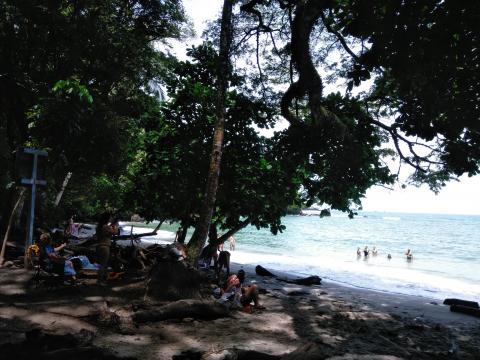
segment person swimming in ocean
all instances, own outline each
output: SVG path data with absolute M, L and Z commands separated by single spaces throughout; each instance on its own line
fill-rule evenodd
M 378 255 L 378 251 L 375 246 L 374 246 L 371 253 L 372 253 L 372 256 L 377 256 Z
M 413 252 L 409 249 L 408 248 L 405 254 L 407 259 L 407 261 L 411 261 L 413 258 Z
M 368 257 L 369 253 L 368 246 L 365 246 L 364 250 L 363 250 L 365 258 L 366 257 Z
M 387 257 L 388 260 L 391 260 L 392 258 L 391 254 L 388 254 Z
M 361 257 L 361 250 L 359 246 L 357 249 L 357 256 L 358 258 Z

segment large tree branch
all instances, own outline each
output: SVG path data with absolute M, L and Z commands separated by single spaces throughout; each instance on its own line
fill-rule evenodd
M 357 55 L 353 52 L 347 44 L 344 37 L 337 31 L 333 29 L 331 25 L 324 15 L 323 10 L 320 14 L 323 23 L 328 32 L 329 32 L 335 35 L 341 44 L 345 51 L 349 54 L 357 61 L 359 61 L 359 59 Z
M 236 233 L 250 224 L 250 218 L 248 217 L 243 221 L 241 222 L 236 226 L 215 240 L 213 246 L 217 246 L 221 244 L 226 241 L 229 237 L 233 236 Z
M 433 160 L 429 157 L 422 156 L 417 153 L 414 148 L 415 145 L 420 146 L 424 146 L 428 148 L 434 152 L 440 152 L 437 150 L 432 148 L 426 144 L 419 143 L 416 141 L 412 141 L 398 133 L 397 129 L 395 127 L 389 126 L 379 121 L 369 117 L 369 122 L 387 131 L 390 135 L 394 143 L 395 148 L 398 154 L 403 161 L 411 166 L 415 169 L 423 173 L 427 172 L 430 165 L 442 165 L 445 163 Z M 400 146 L 400 141 L 406 144 L 409 150 L 412 155 L 413 160 L 409 157 L 405 155 Z M 424 164 L 422 167 L 422 163 Z
M 292 124 L 297 124 L 302 121 L 295 115 L 290 110 L 293 100 L 303 98 L 306 94 L 308 101 L 311 117 L 315 125 L 322 128 L 333 127 L 339 138 L 343 137 L 346 129 L 344 125 L 335 114 L 324 108 L 323 104 L 323 83 L 321 78 L 312 59 L 310 48 L 310 37 L 316 23 L 321 17 L 322 13 L 328 5 L 328 1 L 312 0 L 300 1 L 296 3 L 293 20 L 291 26 L 291 60 L 298 74 L 298 80 L 292 83 L 284 95 L 281 102 L 281 112 L 285 119 Z

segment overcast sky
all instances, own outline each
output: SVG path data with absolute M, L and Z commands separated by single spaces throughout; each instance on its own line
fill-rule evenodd
M 460 182 L 451 182 L 437 195 L 430 191 L 426 185 L 419 188 L 409 186 L 405 189 L 401 189 L 400 186 L 395 186 L 394 191 L 379 187 L 372 188 L 367 192 L 366 197 L 362 202 L 365 211 L 378 211 L 401 212 L 424 213 L 465 214 L 475 214 L 480 215 L 480 177 L 469 178 L 463 175 Z M 193 21 L 197 34 L 198 38 L 188 40 L 187 44 L 198 43 L 206 21 L 214 19 L 220 12 L 224 0 L 184 0 L 185 9 Z M 183 46 L 175 47 L 178 52 L 187 47 Z

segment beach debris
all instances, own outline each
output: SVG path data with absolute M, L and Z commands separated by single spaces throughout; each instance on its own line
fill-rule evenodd
M 451 304 L 450 309 L 452 312 L 457 312 L 465 314 L 474 316 L 480 318 L 480 309 L 466 306 L 460 305 L 452 305 Z
M 450 310 L 453 312 L 457 312 L 462 313 L 480 318 L 480 311 L 478 302 L 464 300 L 460 299 L 452 298 L 448 298 L 444 300 L 443 304 L 448 305 L 450 305 Z
M 305 278 L 296 279 L 290 282 L 300 285 L 304 285 L 306 286 L 315 285 L 320 285 L 321 283 L 321 279 L 319 276 L 313 275 L 315 276 L 309 276 Z
M 322 279 L 318 276 L 314 275 L 303 278 L 293 279 L 283 278 L 285 279 L 279 278 L 277 278 L 277 280 L 289 283 L 306 286 L 316 285 L 320 285 Z
M 460 299 L 452 298 L 448 298 L 444 300 L 443 304 L 446 305 L 459 305 L 467 307 L 479 309 L 479 305 L 478 302 L 464 300 Z
M 255 267 L 255 271 L 257 275 L 264 276 L 272 277 L 275 276 L 275 275 L 260 265 L 258 265 Z
M 229 316 L 229 311 L 227 308 L 216 301 L 208 300 L 202 300 L 189 299 L 185 300 L 179 300 L 157 308 L 149 310 L 141 310 L 132 315 L 133 321 L 136 323 L 141 323 L 165 320 L 168 319 L 181 319 L 188 318 L 210 320 Z

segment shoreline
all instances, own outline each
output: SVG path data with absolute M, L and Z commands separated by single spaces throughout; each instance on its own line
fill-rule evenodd
M 478 319 L 464 314 L 450 312 L 449 306 L 443 305 L 443 300 L 446 298 L 440 299 L 439 297 L 409 294 L 382 289 L 370 288 L 334 280 L 335 279 L 325 279 L 321 273 L 311 273 L 290 271 L 289 269 L 278 270 L 274 269 L 268 269 L 272 272 L 277 275 L 277 277 L 290 279 L 312 275 L 316 275 L 322 278 L 322 286 L 323 286 L 337 296 L 344 298 L 350 298 L 355 305 L 359 305 L 368 306 L 377 310 L 386 310 L 396 316 L 400 316 L 411 315 L 415 318 L 430 318 L 431 321 L 444 322 L 453 325 L 458 325 L 462 326 L 466 323 L 468 326 L 478 324 Z M 249 279 L 253 279 L 261 284 L 266 281 L 268 284 L 268 278 L 262 277 L 255 274 L 255 265 L 231 261 L 232 274 L 242 268 L 246 270 Z M 173 242 L 176 233 L 166 230 L 159 230 L 160 239 L 157 240 L 159 244 L 164 245 Z M 147 240 L 144 244 L 146 246 L 153 244 Z M 468 300 L 478 301 L 478 299 L 470 299 Z M 378 307 L 376 303 L 382 303 Z M 263 264 L 259 263 L 258 265 L 266 266 Z M 235 251 L 230 253 L 234 255 Z
M 423 296 L 407 295 L 352 286 L 348 286 L 332 281 L 322 279 L 321 285 L 308 286 L 304 286 L 286 283 L 283 290 L 288 295 L 288 288 L 305 292 L 305 296 L 316 296 L 315 291 L 311 294 L 311 290 L 316 290 L 320 289 L 327 292 L 332 298 L 341 299 L 355 306 L 368 310 L 381 311 L 397 317 L 398 316 L 412 319 L 416 319 L 439 323 L 450 326 L 459 327 L 465 327 L 478 326 L 480 322 L 477 318 L 463 314 L 451 312 L 449 306 L 443 304 L 434 298 L 428 298 Z M 242 268 L 246 271 L 248 280 L 270 289 L 274 283 L 278 281 L 271 278 L 259 276 L 255 272 L 255 266 L 249 264 L 231 263 L 232 272 L 235 272 Z M 272 271 L 280 278 L 292 279 L 299 278 L 296 274 L 285 271 Z M 321 274 L 309 274 L 321 276 Z
M 447 306 L 430 304 L 423 298 L 394 295 L 346 287 L 323 280 L 321 285 L 303 286 L 284 282 L 275 278 L 262 277 L 255 274 L 254 266 L 231 263 L 231 273 L 237 272 L 242 267 L 246 272 L 246 284 L 255 283 L 262 289 L 260 299 L 266 310 L 254 310 L 252 314 L 234 310 L 226 317 L 209 320 L 187 317 L 137 324 L 131 322 L 136 307 L 155 309 L 158 305 L 143 298 L 145 282 L 112 281 L 107 288 L 95 286 L 93 278 L 85 287 L 75 289 L 37 289 L 32 292 L 26 291 L 31 274 L 22 269 L 0 269 L 0 327 L 3 333 L 0 346 L 9 342 L 19 344 L 25 340 L 25 332 L 36 329 L 58 336 L 87 338 L 91 348 L 114 355 L 116 359 L 170 359 L 186 351 L 203 356 L 204 360 L 227 359 L 227 355 L 238 350 L 268 354 L 268 359 L 388 360 L 415 359 L 450 359 L 452 354 L 462 359 L 477 359 L 480 346 L 480 331 L 478 319 L 449 311 Z M 284 278 L 296 278 L 291 273 L 277 271 L 277 276 Z M 256 359 L 255 354 L 241 359 Z M 198 357 L 179 357 L 189 359 Z

